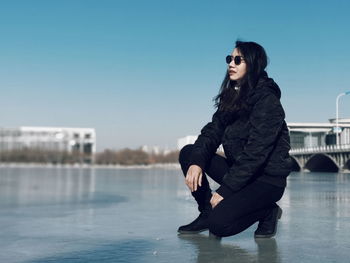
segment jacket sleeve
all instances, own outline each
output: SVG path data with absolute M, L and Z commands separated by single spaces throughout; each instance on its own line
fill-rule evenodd
M 225 122 L 221 115 L 223 113 L 218 110 L 213 114 L 212 121 L 205 125 L 202 129 L 200 134 L 194 144 L 194 147 L 190 159 L 190 163 L 200 166 L 203 171 L 207 163 L 215 153 L 217 149 L 221 143 L 223 134 L 226 126 Z
M 249 118 L 251 127 L 247 142 L 245 145 L 243 150 L 229 170 L 225 175 L 223 179 L 223 184 L 218 188 L 217 192 L 225 198 L 244 187 L 247 183 L 264 163 L 273 149 L 284 121 L 285 115 L 279 99 L 273 93 L 266 93 L 254 105 Z

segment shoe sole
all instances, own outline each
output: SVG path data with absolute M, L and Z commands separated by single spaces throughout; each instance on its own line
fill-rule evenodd
M 254 238 L 270 238 L 276 235 L 277 229 L 277 223 L 278 223 L 277 221 L 281 219 L 282 213 L 282 209 L 279 207 L 277 215 L 277 219 L 275 229 L 273 233 L 268 235 L 264 235 L 254 234 Z
M 209 230 L 208 228 L 204 228 L 206 229 L 202 229 L 197 231 L 192 231 L 178 230 L 178 233 L 183 234 L 195 234 L 203 232 Z

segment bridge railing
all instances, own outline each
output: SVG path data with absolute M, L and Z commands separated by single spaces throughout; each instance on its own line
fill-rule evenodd
M 297 148 L 292 148 L 289 153 L 292 154 L 301 154 L 320 153 L 335 152 L 339 152 L 350 151 L 350 144 L 342 144 L 338 145 L 334 145 L 318 146 L 313 147 Z

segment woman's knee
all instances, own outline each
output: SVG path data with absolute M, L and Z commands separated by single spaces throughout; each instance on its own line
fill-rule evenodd
M 194 145 L 192 144 L 187 144 L 189 145 L 185 145 L 180 151 L 179 156 L 179 163 L 182 164 L 183 164 L 188 161 L 192 152 L 193 148 Z

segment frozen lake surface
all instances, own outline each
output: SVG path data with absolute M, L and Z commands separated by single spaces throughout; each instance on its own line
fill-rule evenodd
M 283 210 L 276 237 L 268 240 L 254 240 L 253 235 L 256 225 L 233 237 L 224 238 L 220 241 L 208 238 L 208 231 L 198 235 L 177 235 L 178 226 L 189 222 L 197 216 L 196 205 L 184 184 L 180 169 L 153 168 L 149 169 L 67 168 L 2 167 L 0 169 L 0 262 L 162 262 L 328 262 L 350 262 L 350 174 L 318 173 L 291 173 L 285 195 L 279 203 Z

